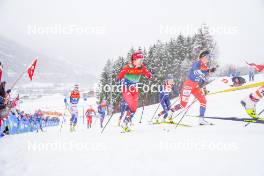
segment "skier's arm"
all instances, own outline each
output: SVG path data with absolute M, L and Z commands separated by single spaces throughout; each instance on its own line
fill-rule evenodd
M 142 65 L 143 72 L 146 78 L 151 79 L 152 75 L 151 77 L 151 74 L 143 64 Z
M 200 67 L 201 66 L 199 62 L 195 63 L 192 67 L 192 71 L 194 75 L 198 77 L 204 81 L 206 81 L 206 70 L 204 70 L 202 71 Z
M 96 112 L 93 108 L 92 110 L 93 112 L 96 117 Z
M 128 71 L 128 67 L 126 65 L 119 74 L 117 78 L 117 81 L 119 81 L 123 79 L 124 78 Z

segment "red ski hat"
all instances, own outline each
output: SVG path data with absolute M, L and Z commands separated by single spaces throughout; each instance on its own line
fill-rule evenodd
M 138 51 L 140 52 L 136 52 L 132 54 L 131 59 L 132 60 L 143 59 L 144 57 L 142 53 L 143 52 Z

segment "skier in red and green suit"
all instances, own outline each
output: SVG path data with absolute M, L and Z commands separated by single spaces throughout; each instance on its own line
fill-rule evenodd
M 138 107 L 138 98 L 139 100 L 138 92 L 139 94 L 137 85 L 140 81 L 141 75 L 145 75 L 146 78 L 150 79 L 152 78 L 151 74 L 147 69 L 143 63 L 144 56 L 143 56 L 142 52 L 139 51 L 132 54 L 130 63 L 124 67 L 118 76 L 117 79 L 118 82 L 122 82 L 123 87 L 122 88 L 122 97 L 127 104 L 128 108 L 126 116 L 123 122 L 124 122 L 123 128 L 124 128 L 128 129 L 127 124 L 132 121 L 131 120 L 136 112 L 136 111 Z

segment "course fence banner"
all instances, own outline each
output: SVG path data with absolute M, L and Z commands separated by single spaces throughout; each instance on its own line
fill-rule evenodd
M 1 129 L 0 134 L 1 134 L 7 126 L 10 134 L 16 134 L 30 132 L 36 131 L 36 130 L 40 129 L 40 127 L 44 128 L 45 127 L 57 126 L 60 124 L 60 120 L 57 118 L 49 118 L 45 120 L 41 119 L 37 120 L 36 119 L 32 120 L 24 118 L 21 119 L 14 115 L 10 115 L 7 120 L 5 120 L 3 125 L 1 126 L 0 131 Z

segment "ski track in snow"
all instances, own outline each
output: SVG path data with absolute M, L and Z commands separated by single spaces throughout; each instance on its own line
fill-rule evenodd
M 216 124 L 213 126 L 197 126 L 198 118 L 185 116 L 182 123 L 193 126 L 194 127 L 180 127 L 176 128 L 172 125 L 149 125 L 148 121 L 152 116 L 158 104 L 145 107 L 143 119 L 141 124 L 138 123 L 142 109 L 138 109 L 132 129 L 132 133 L 120 133 L 121 129 L 116 126 L 119 114 L 114 115 L 109 125 L 103 134 L 100 134 L 99 121 L 97 119 L 92 129 L 87 129 L 83 123 L 81 118 L 78 119 L 78 125 L 75 133 L 69 133 L 69 118 L 63 126 L 60 133 L 60 126 L 46 128 L 44 133 L 31 133 L 15 135 L 5 137 L 0 140 L 0 176 L 33 176 L 35 175 L 42 176 L 103 175 L 149 175 L 153 176 L 166 175 L 220 175 L 249 175 L 264 176 L 264 170 L 263 166 L 264 160 L 263 155 L 264 143 L 263 139 L 264 131 L 264 124 L 251 124 L 247 127 L 244 127 L 245 122 L 206 119 Z M 243 108 L 240 104 L 240 100 L 258 88 L 252 88 L 250 89 L 227 93 L 218 94 L 206 97 L 208 103 L 206 116 L 233 117 L 248 118 Z M 33 111 L 34 107 L 45 107 L 50 110 L 54 107 L 63 112 L 63 96 L 55 95 L 50 97 L 44 97 L 33 102 L 25 102 L 20 106 L 25 109 Z M 229 87 L 220 81 L 223 78 L 219 78 L 208 86 L 208 90 L 212 92 L 228 88 Z M 187 114 L 194 115 L 198 115 L 199 107 L 199 103 L 195 103 Z M 260 74 L 255 76 L 256 81 L 263 81 L 264 75 Z M 263 99 L 258 105 L 258 111 L 264 107 Z M 95 99 L 90 100 L 85 105 L 95 103 Z M 82 115 L 82 106 L 79 107 L 80 115 Z M 179 120 L 179 117 L 174 120 Z

